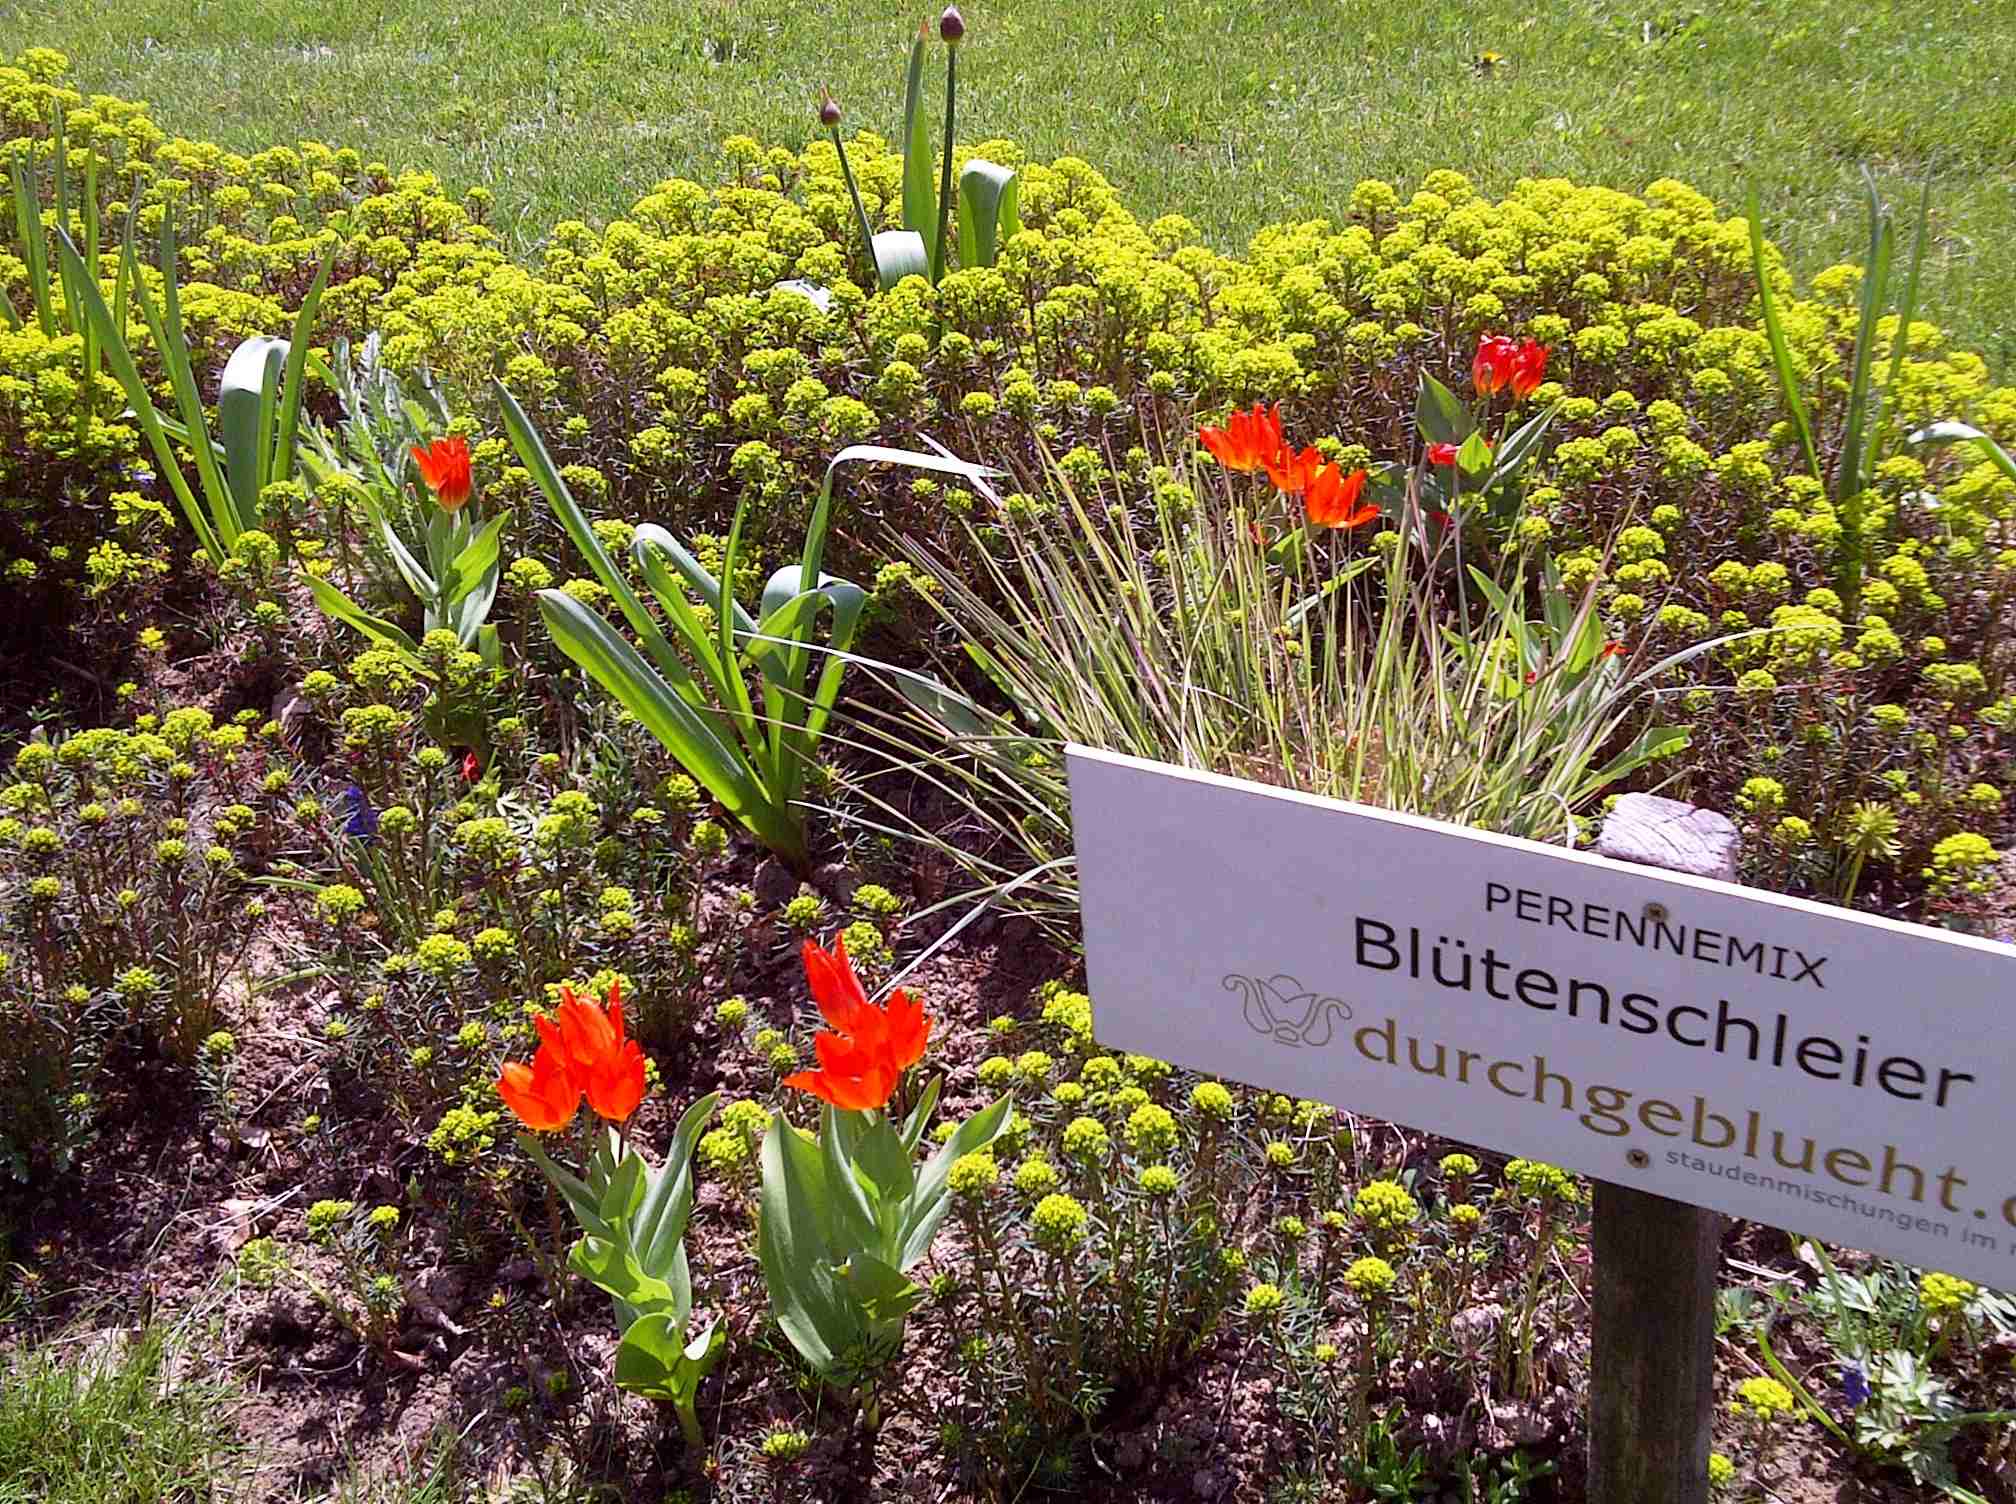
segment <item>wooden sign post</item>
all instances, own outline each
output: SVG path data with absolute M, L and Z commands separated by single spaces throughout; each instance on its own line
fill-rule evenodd
M 1709 1496 L 1707 1468 L 1712 1436 L 1716 1279 L 1724 1218 L 1717 1213 L 1600 1179 L 1595 1183 L 1592 1213 L 1592 1336 L 1588 1496 L 1592 1504 L 1705 1504 Z M 1725 817 L 1641 793 L 1621 797 L 1606 820 L 1596 850 L 1605 857 L 1733 883 L 1737 872 L 1738 832 Z
M 2006 1023 L 2016 952 L 1990 942 L 1733 885 L 1735 830 L 1718 816 L 1638 795 L 1621 799 L 1597 853 L 1569 850 L 1079 747 L 1068 752 L 1094 1031 L 1102 1043 L 1576 1171 L 1596 1180 L 1592 1498 L 1600 1504 L 1700 1504 L 1706 1497 L 1718 1212 L 1784 1227 L 2006 1288 L 2016 1287 L 2016 1181 L 2004 1149 L 2016 1133 L 2016 1034 Z

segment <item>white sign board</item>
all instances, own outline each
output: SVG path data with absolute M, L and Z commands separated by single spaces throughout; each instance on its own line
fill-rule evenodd
M 1755 890 L 1121 756 L 1073 747 L 1069 767 L 1095 1033 L 1103 1044 L 1258 1085 L 2010 1289 L 2016 1275 L 2016 948 Z

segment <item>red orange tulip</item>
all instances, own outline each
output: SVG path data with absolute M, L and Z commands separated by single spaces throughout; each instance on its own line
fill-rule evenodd
M 1510 378 L 1511 389 L 1515 398 L 1522 400 L 1538 387 L 1544 379 L 1550 347 L 1528 339 L 1521 342 L 1513 357 Z
M 1284 445 L 1276 456 L 1265 464 L 1271 482 L 1284 494 L 1295 495 L 1302 494 L 1325 463 L 1320 452 L 1312 446 L 1306 446 L 1297 453 Z
M 640 1105 L 646 1085 L 645 1063 L 638 1042 L 625 1039 L 620 984 L 611 983 L 606 1008 L 580 998 L 563 984 L 560 1005 L 553 1016 L 534 1019 L 542 1041 L 530 1068 L 515 1063 L 505 1065 L 496 1087 L 507 1106 L 532 1128 L 553 1132 L 570 1121 L 584 1094 L 592 1110 L 612 1123 L 626 1121 Z
M 904 1071 L 922 1056 L 932 1026 L 919 1001 L 897 989 L 884 1007 L 869 1001 L 850 964 L 843 939 L 837 939 L 830 953 L 808 940 L 802 949 L 808 984 L 830 1029 L 818 1032 L 813 1042 L 820 1069 L 787 1075 L 784 1084 L 810 1093 L 844 1110 L 877 1110 L 886 1105 Z
M 1472 384 L 1478 395 L 1489 398 L 1511 382 L 1513 360 L 1518 346 L 1507 336 L 1487 334 L 1480 339 L 1472 362 Z
M 458 435 L 436 441 L 425 449 L 414 447 L 411 452 L 425 483 L 443 509 L 452 512 L 457 511 L 469 501 L 473 489 L 470 449 L 466 440 Z
M 1529 339 L 1517 341 L 1503 335 L 1486 335 L 1480 339 L 1472 364 L 1472 381 L 1477 394 L 1488 398 L 1508 386 L 1516 399 L 1522 400 L 1540 385 L 1544 378 L 1550 347 Z
M 1304 494 L 1305 505 L 1309 522 L 1316 527 L 1351 529 L 1376 519 L 1380 514 L 1377 506 L 1360 500 L 1368 477 L 1366 470 L 1356 470 L 1346 477 L 1335 463 L 1322 466 L 1313 476 Z
M 495 1087 L 507 1107 L 534 1131 L 555 1132 L 567 1127 L 578 1110 L 583 1092 L 568 1070 L 563 1056 L 548 1046 L 539 1048 L 530 1066 L 520 1062 L 506 1062 Z
M 1226 469 L 1248 472 L 1269 466 L 1283 449 L 1278 403 L 1272 408 L 1256 402 L 1250 413 L 1236 410 L 1229 415 L 1224 428 L 1205 426 L 1199 429 L 1198 440 Z

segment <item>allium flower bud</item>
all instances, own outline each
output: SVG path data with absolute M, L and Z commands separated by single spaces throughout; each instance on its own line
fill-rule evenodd
M 838 127 L 842 117 L 840 106 L 830 92 L 822 91 L 822 97 L 819 109 L 819 118 L 821 125 L 829 128 Z
M 965 35 L 965 23 L 961 14 L 956 5 L 949 5 L 941 15 L 939 22 L 939 31 L 942 40 L 948 44 L 957 44 Z

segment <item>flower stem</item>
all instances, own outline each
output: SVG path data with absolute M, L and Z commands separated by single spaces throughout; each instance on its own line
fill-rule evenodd
M 942 277 L 946 262 L 946 245 L 953 187 L 953 162 L 955 117 L 957 44 L 950 44 L 948 48 L 947 86 L 944 141 L 936 237 L 930 260 L 930 280 L 935 288 Z

